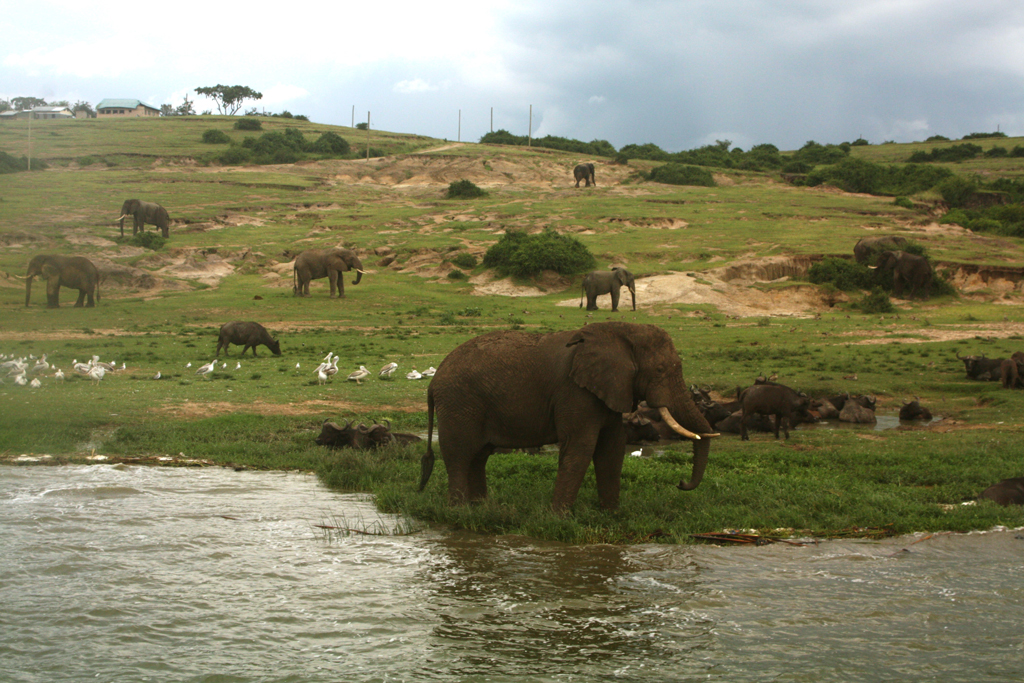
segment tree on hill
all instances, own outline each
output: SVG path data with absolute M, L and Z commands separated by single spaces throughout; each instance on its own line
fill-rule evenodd
M 92 118 L 96 117 L 96 113 L 90 103 L 86 101 L 79 100 L 75 104 L 71 109 L 72 111 L 76 113 L 80 111 L 85 111 L 88 117 Z
M 241 108 L 246 100 L 257 100 L 262 99 L 262 94 L 246 86 L 237 85 L 227 86 L 219 84 L 215 86 L 196 87 L 195 91 L 199 94 L 214 100 L 220 114 L 225 115 L 233 115 Z
M 28 110 L 38 106 L 44 106 L 47 104 L 45 100 L 41 98 L 31 97 L 15 97 L 11 99 L 11 104 L 14 109 L 20 111 Z

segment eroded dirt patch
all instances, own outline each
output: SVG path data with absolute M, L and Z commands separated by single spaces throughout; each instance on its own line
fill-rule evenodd
M 415 403 L 399 406 L 388 405 L 368 406 L 342 400 L 312 400 L 299 403 L 269 403 L 258 401 L 242 403 L 220 402 L 187 402 L 175 405 L 154 407 L 150 412 L 186 419 L 199 419 L 217 415 L 236 413 L 253 413 L 266 416 L 277 415 L 299 416 L 308 415 L 322 415 L 326 413 L 353 413 L 386 412 L 414 413 L 425 412 L 427 408 L 426 403 Z

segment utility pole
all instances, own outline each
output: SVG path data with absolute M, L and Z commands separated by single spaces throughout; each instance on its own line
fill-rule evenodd
M 529 118 L 528 139 L 528 147 L 532 146 L 532 103 L 529 108 Z
M 369 147 L 370 143 L 370 111 L 368 111 L 367 116 L 367 154 L 366 159 L 369 160 L 370 156 L 370 151 Z
M 352 122 L 350 127 L 355 128 L 354 117 L 354 112 L 355 108 L 353 104 L 352 107 L 351 120 Z
M 27 170 L 31 172 L 31 158 L 32 152 L 31 129 L 31 124 L 33 115 L 30 109 L 28 115 L 29 119 L 28 130 L 28 159 Z
M 461 109 L 459 109 L 458 118 L 458 125 L 457 142 L 461 142 Z
M 490 109 L 490 132 L 494 133 L 493 124 L 493 105 Z

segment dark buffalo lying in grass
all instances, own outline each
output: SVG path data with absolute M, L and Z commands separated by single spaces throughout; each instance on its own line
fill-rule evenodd
M 913 401 L 904 400 L 899 413 L 899 419 L 902 421 L 909 421 L 920 420 L 929 421 L 933 418 L 931 412 L 925 407 L 920 404 L 919 398 L 915 397 Z
M 369 427 L 363 424 L 353 427 L 350 420 L 343 428 L 333 422 L 327 421 L 323 422 L 321 434 L 315 439 L 316 444 L 332 448 L 351 448 L 359 450 L 372 450 L 387 446 L 393 443 L 404 445 L 422 441 L 420 437 L 412 434 L 391 432 L 390 422 L 385 419 L 385 424 L 375 424 Z
M 981 493 L 979 498 L 993 501 L 1000 505 L 1007 506 L 1012 504 L 1019 505 L 1024 505 L 1024 477 L 1018 478 L 1011 478 L 1003 480 L 991 486 Z
M 956 357 L 964 363 L 967 378 L 970 379 L 984 381 L 999 381 L 1001 378 L 1001 366 L 1004 359 L 989 359 L 984 356 L 965 356 L 961 357 L 957 351 Z

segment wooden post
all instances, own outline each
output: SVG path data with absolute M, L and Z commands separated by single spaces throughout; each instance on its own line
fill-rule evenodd
M 529 118 L 528 139 L 528 147 L 532 146 L 532 103 L 529 109 Z
M 459 109 L 458 112 L 458 123 L 457 142 L 461 142 L 461 109 Z
M 493 107 L 491 107 L 490 110 L 490 132 L 494 133 L 493 124 Z
M 369 147 L 370 143 L 370 111 L 368 111 L 367 118 L 367 154 L 366 159 L 369 160 L 370 156 L 370 151 Z
M 352 105 L 351 122 L 351 127 L 355 129 L 354 116 L 354 109 L 355 109 L 354 105 Z
M 31 172 L 31 158 L 32 150 L 31 129 L 31 124 L 33 116 L 31 110 L 29 110 L 28 115 L 29 115 L 28 134 L 28 155 L 27 170 Z

